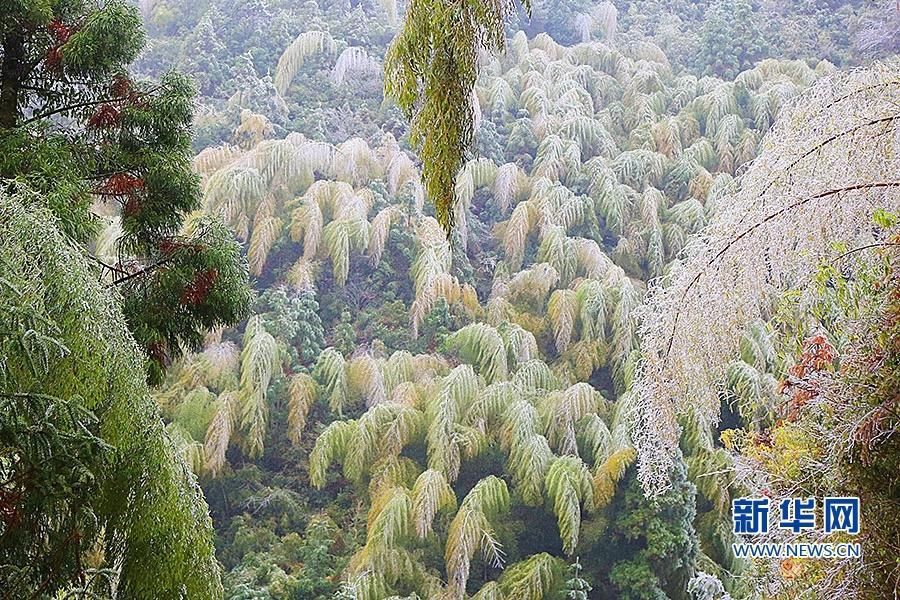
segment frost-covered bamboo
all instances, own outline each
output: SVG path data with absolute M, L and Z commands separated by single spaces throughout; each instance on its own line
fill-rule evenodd
M 871 221 L 875 209 L 900 209 L 900 71 L 896 62 L 828 77 L 792 103 L 763 143 L 763 151 L 739 181 L 739 190 L 717 201 L 720 208 L 708 226 L 685 249 L 683 256 L 651 287 L 640 330 L 642 357 L 633 390 L 641 400 L 633 438 L 639 451 L 640 479 L 650 494 L 665 490 L 678 439 L 677 415 L 687 413 L 705 425 L 719 422 L 719 388 L 748 323 L 770 315 L 772 304 L 784 291 L 807 289 L 821 263 L 840 260 L 845 269 L 870 257 L 865 251 L 842 257 L 842 244 L 850 248 L 873 243 Z

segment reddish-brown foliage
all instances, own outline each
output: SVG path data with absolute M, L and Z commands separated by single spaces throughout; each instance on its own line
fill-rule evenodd
M 141 209 L 141 204 L 139 199 L 135 197 L 129 197 L 125 203 L 123 207 L 123 215 L 127 217 L 132 217 L 139 213 Z
M 0 519 L 3 523 L 4 527 L 7 531 L 15 527 L 21 520 L 22 514 L 19 505 L 22 499 L 22 494 L 18 491 L 0 489 Z
M 191 243 L 183 242 L 173 238 L 163 238 L 158 245 L 158 249 L 161 254 L 165 256 L 170 256 L 176 252 L 183 249 L 191 251 L 195 254 L 200 253 L 203 249 L 203 245 L 199 243 Z
M 147 352 L 151 359 L 160 364 L 166 366 L 171 363 L 171 359 L 167 344 L 162 341 L 157 341 L 150 343 L 147 347 Z
M 805 340 L 801 354 L 797 363 L 790 368 L 788 377 L 779 383 L 779 392 L 788 396 L 786 420 L 792 422 L 798 419 L 803 408 L 821 393 L 820 384 L 815 377 L 818 373 L 828 370 L 833 366 L 836 356 L 836 351 L 823 335 L 817 334 Z
M 123 75 L 118 75 L 114 77 L 110 87 L 111 92 L 114 97 L 121 98 L 131 95 L 133 89 L 132 82 L 129 78 Z
M 125 196 L 132 195 L 138 190 L 144 187 L 145 183 L 143 179 L 127 173 L 116 173 L 107 178 L 96 190 L 96 194 L 111 196 Z
M 64 24 L 57 19 L 48 24 L 48 29 L 55 43 L 46 53 L 44 59 L 45 66 L 50 72 L 59 73 L 62 69 L 62 58 L 61 46 L 64 45 L 75 31 L 75 29 Z
M 67 26 L 57 19 L 54 19 L 48 26 L 49 31 L 50 31 L 57 43 L 57 47 L 67 42 L 74 32 L 73 28 Z
M 61 70 L 62 60 L 62 55 L 59 47 L 53 47 L 47 51 L 44 61 L 47 69 L 54 72 L 58 72 Z
M 184 304 L 197 305 L 201 304 L 207 297 L 210 291 L 218 278 L 218 273 L 217 269 L 212 268 L 198 272 L 193 279 L 184 289 L 181 295 L 181 299 Z
M 87 121 L 87 126 L 94 129 L 100 129 L 113 127 L 119 123 L 121 118 L 121 110 L 112 104 L 104 104 L 99 106 Z
M 159 252 L 164 256 L 169 256 L 176 252 L 179 248 L 183 247 L 183 244 L 175 240 L 169 238 L 165 238 L 159 241 L 158 248 Z

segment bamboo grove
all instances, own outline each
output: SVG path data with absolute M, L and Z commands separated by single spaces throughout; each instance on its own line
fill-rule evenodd
M 251 272 L 282 297 L 326 298 L 366 284 L 366 274 L 403 253 L 409 269 L 400 297 L 405 315 L 406 340 L 420 352 L 373 339 L 325 349 L 307 361 L 291 357 L 292 342 L 262 314 L 252 317 L 242 332 L 211 335 L 204 350 L 180 363 L 157 395 L 186 458 L 204 477 L 219 477 L 232 460 L 264 456 L 274 407 L 284 412 L 284 436 L 309 449 L 308 484 L 322 488 L 340 477 L 365 505 L 365 531 L 342 576 L 357 599 L 416 593 L 422 597 L 549 598 L 565 585 L 567 561 L 591 549 L 582 542 L 584 527 L 602 528 L 636 455 L 631 439 L 636 399 L 631 389 L 638 353 L 637 316 L 647 285 L 722 208 L 721 200 L 735 188 L 735 176 L 752 160 L 783 106 L 835 69 L 826 61 L 813 68 L 801 61 L 766 60 L 730 80 L 676 73 L 663 52 L 651 42 L 588 41 L 564 47 L 544 33 L 530 39 L 521 31 L 510 39 L 508 53 L 485 61 L 473 94 L 480 155 L 464 164 L 455 181 L 454 234 L 449 241 L 430 209 L 416 158 L 390 133 L 332 143 L 294 132 L 281 136 L 268 117 L 244 108 L 232 143 L 205 148 L 194 161 L 203 178 L 206 211 L 221 216 L 246 243 Z M 736 594 L 741 590 L 724 552 L 731 488 L 728 478 L 703 477 L 727 464 L 710 431 L 687 428 L 684 454 L 705 509 L 694 520 L 702 541 L 685 573 L 703 569 L 721 577 Z M 349 72 L 372 72 L 377 59 L 320 31 L 301 33 L 278 60 L 275 89 L 286 96 L 305 61 L 320 59 L 338 87 Z M 539 510 L 559 537 L 546 551 L 524 556 L 507 552 L 503 521 L 520 510 Z M 440 315 L 456 326 L 437 337 L 429 323 Z
M 437 0 L 172 0 L 43 2 L 23 0 L 0 23 L 0 562 L 0 598 L 226 598 L 230 600 L 663 600 L 814 597 L 865 600 L 896 594 L 900 447 L 898 229 L 898 8 L 891 2 L 580 0 L 447 3 Z M 863 559 L 761 561 L 735 557 L 731 502 L 740 497 L 839 497 L 853 492 L 864 502 Z M 772 532 L 754 542 L 846 542 L 847 535 Z

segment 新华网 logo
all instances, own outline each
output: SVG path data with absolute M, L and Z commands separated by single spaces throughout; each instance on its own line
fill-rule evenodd
M 741 536 L 762 535 L 768 533 L 773 526 L 797 534 L 821 529 L 825 534 L 838 533 L 857 535 L 860 531 L 860 501 L 858 497 L 835 497 L 829 496 L 822 499 L 821 506 L 814 497 L 796 497 L 786 498 L 774 505 L 765 497 L 738 498 L 733 500 L 732 507 L 733 534 Z M 732 543 L 734 555 L 743 558 L 833 558 L 857 557 L 861 555 L 860 545 L 856 543 L 819 543 L 794 542 L 790 543 Z

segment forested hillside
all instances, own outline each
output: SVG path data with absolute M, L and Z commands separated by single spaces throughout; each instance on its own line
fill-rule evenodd
M 131 96 L 104 112 L 89 105 L 85 147 L 100 150 L 84 179 L 105 178 L 107 188 L 77 188 L 95 217 L 70 239 L 54 233 L 62 202 L 45 206 L 31 196 L 69 197 L 44 183 L 63 168 L 36 160 L 0 159 L 4 184 L 0 307 L 18 316 L 21 295 L 35 298 L 37 321 L 16 317 L 0 348 L 17 359 L 0 361 L 0 396 L 6 403 L 0 446 L 24 446 L 30 418 L 11 403 L 25 384 L 47 396 L 83 396 L 64 362 L 94 335 L 128 351 L 102 373 L 126 386 L 116 395 L 152 397 L 127 426 L 153 428 L 149 469 L 162 468 L 165 494 L 196 493 L 191 469 L 211 514 L 223 588 L 212 565 L 174 597 L 246 599 L 565 599 L 889 598 L 898 590 L 897 537 L 900 533 L 898 419 L 898 213 L 900 209 L 900 8 L 892 2 L 658 1 L 604 2 L 569 0 L 513 7 L 496 52 L 479 51 L 474 89 L 432 116 L 471 115 L 474 146 L 454 178 L 447 215 L 429 184 L 445 150 L 412 133 L 401 104 L 419 108 L 416 86 L 391 79 L 389 52 L 428 54 L 424 33 L 391 48 L 409 6 L 394 1 L 144 0 L 138 3 L 148 42 L 121 60 L 138 75 L 181 87 L 181 72 L 194 80 L 193 138 L 163 130 L 158 140 L 121 137 L 118 128 L 146 105 Z M 859 496 L 863 505 L 862 560 L 784 562 L 737 559 L 732 551 L 732 499 L 757 496 Z M 142 216 L 161 208 L 138 201 L 145 179 L 108 177 L 110 140 L 123 145 L 126 163 L 160 140 L 177 148 L 173 174 L 190 166 L 197 178 L 161 191 L 187 198 L 163 224 Z M 55 597 L 130 597 L 120 561 L 143 561 L 109 542 L 73 552 L 72 583 L 51 586 Z M 76 321 L 42 309 L 79 278 L 96 318 L 121 324 L 101 333 L 33 324 Z M 10 548 L 19 526 L 15 458 L 0 453 L 0 539 Z M 133 453 L 130 434 L 105 435 L 77 447 L 88 465 L 107 443 Z M 67 60 L 68 39 L 85 25 L 61 14 L 49 47 Z M 29 262 L 25 247 L 41 236 L 64 248 Z M 179 516 L 177 536 L 198 535 L 195 549 L 211 541 Z M 180 97 L 162 99 L 160 111 L 187 114 Z M 201 561 L 176 544 L 172 560 L 184 566 Z M 40 373 L 65 373 L 63 391 L 51 389 Z M 152 286 L 127 285 L 144 269 L 157 275 Z M 142 132 L 169 117 L 153 114 L 132 125 Z M 33 291 L 28 279 L 39 272 L 50 292 Z M 69 451 L 30 449 L 29 461 Z M 241 284 L 241 267 L 250 271 L 252 301 Z M 110 358 L 91 346 L 94 369 Z M 9 560 L 16 565 L 43 554 L 35 550 Z M 65 484 L 82 493 L 94 492 L 80 479 Z M 205 505 L 188 502 L 203 525 Z M 465 85 L 447 80 L 448 99 Z M 4 150 L 23 141 L 3 134 Z M 437 11 L 435 0 L 409 5 Z M 92 200 L 124 195 L 119 205 Z

